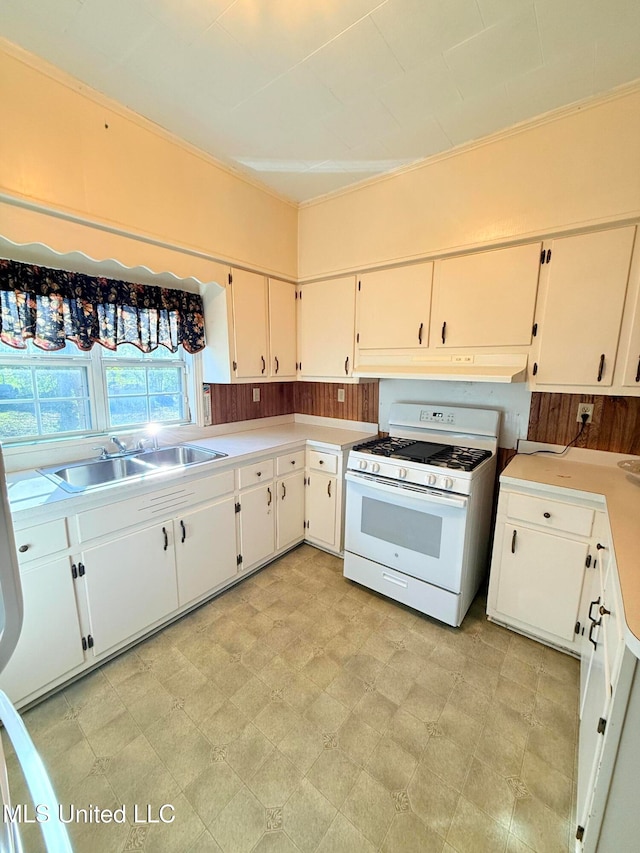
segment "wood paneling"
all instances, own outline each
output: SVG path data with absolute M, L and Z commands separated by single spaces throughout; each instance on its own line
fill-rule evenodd
M 576 447 L 636 455 L 640 455 L 640 397 L 607 396 L 533 392 L 528 429 L 528 440 L 564 445 L 572 442 L 579 430 L 580 426 L 576 419 L 579 402 L 594 403 L 593 422 L 587 425 L 575 444 Z
M 216 425 L 246 420 L 269 417 L 293 413 L 293 382 L 281 383 L 211 384 L 211 396 L 212 424 Z M 253 402 L 253 388 L 260 388 L 260 402 Z
M 295 413 L 374 423 L 378 423 L 378 381 L 365 383 L 342 385 L 335 383 L 311 382 L 300 382 L 294 383 L 294 409 Z M 345 402 L 338 402 L 338 389 L 345 390 Z

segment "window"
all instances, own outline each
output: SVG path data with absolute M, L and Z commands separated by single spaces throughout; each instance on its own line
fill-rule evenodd
M 167 423 L 183 423 L 188 420 L 186 358 L 183 349 L 173 354 L 163 346 L 146 355 L 130 344 L 121 345 L 115 352 L 96 345 L 90 352 L 83 352 L 69 342 L 61 351 L 43 352 L 29 341 L 25 351 L 0 346 L 0 439 L 7 441 L 62 436 L 141 426 L 150 422 Z

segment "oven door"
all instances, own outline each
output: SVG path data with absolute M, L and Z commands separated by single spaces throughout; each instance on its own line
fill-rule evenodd
M 346 501 L 345 550 L 456 593 L 460 592 L 468 498 L 411 485 L 348 471 L 346 475 L 347 486 Z

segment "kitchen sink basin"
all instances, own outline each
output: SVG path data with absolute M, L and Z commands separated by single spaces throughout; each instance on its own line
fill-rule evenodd
M 224 453 L 185 446 L 174 446 L 153 450 L 143 450 L 137 453 L 79 462 L 60 467 L 39 469 L 39 472 L 68 492 L 77 492 L 141 478 L 157 473 L 202 463 L 225 457 Z

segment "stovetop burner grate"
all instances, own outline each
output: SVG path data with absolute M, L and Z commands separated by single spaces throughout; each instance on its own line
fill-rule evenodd
M 412 439 L 391 437 L 370 440 L 355 446 L 354 450 L 375 455 L 415 462 L 450 469 L 456 469 L 466 471 L 472 471 L 491 455 L 490 450 L 448 445 L 440 445 Z

